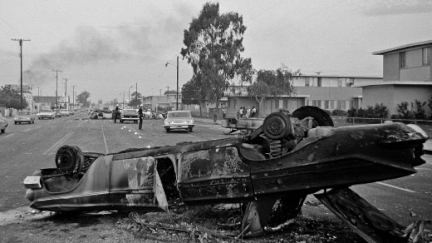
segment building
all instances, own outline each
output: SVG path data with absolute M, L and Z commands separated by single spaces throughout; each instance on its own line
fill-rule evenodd
M 142 100 L 143 108 L 148 109 L 152 109 L 153 111 L 166 110 L 176 109 L 177 105 L 178 100 L 178 105 L 180 111 L 183 107 L 181 100 L 181 95 L 179 92 L 179 96 L 177 100 L 177 95 L 175 94 L 170 94 L 155 96 L 148 96 L 142 97 Z
M 363 98 L 362 93 L 362 89 L 357 86 L 382 83 L 383 79 L 379 77 L 337 76 L 307 75 L 293 77 L 293 84 L 295 91 L 291 96 L 285 95 L 274 98 L 266 99 L 264 106 L 264 110 L 260 112 L 263 117 L 282 108 L 287 109 L 291 112 L 304 105 L 315 106 L 327 110 L 332 111 L 337 109 L 346 111 L 352 108 L 357 108 L 361 107 Z M 258 107 L 258 103 L 254 97 L 249 96 L 246 90 L 247 86 L 231 86 L 226 93 L 228 100 L 227 106 L 229 110 L 237 110 L 241 107 Z
M 373 106 L 381 103 L 389 109 L 389 116 L 397 113 L 398 104 L 405 102 L 409 104 L 414 104 L 416 100 L 422 102 L 427 102 L 432 96 L 432 73 L 431 56 L 432 40 L 427 41 L 408 44 L 380 51 L 374 52 L 373 55 L 383 55 L 383 82 L 376 84 L 362 85 L 363 101 L 362 107 Z M 432 113 L 427 105 L 423 107 L 426 111 L 426 115 Z M 415 109 L 414 105 L 411 109 Z
M 36 109 L 39 110 L 50 110 L 55 108 L 57 102 L 56 101 L 56 97 L 54 96 L 37 96 L 33 97 L 34 101 L 38 108 Z

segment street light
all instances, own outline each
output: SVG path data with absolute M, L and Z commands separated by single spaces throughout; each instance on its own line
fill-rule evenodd
M 178 95 L 179 85 L 179 58 L 177 55 L 177 65 L 172 64 L 168 62 L 165 64 L 166 68 L 169 64 L 175 66 L 177 69 L 177 83 L 176 98 L 176 110 L 178 110 L 178 101 L 179 93 Z

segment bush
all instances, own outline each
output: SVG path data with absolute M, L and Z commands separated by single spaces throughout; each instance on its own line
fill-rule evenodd
M 335 109 L 337 110 L 333 110 L 332 113 L 333 116 L 346 116 L 347 114 L 347 112 L 343 110 Z
M 424 108 L 422 107 L 426 105 L 426 102 L 423 102 L 423 103 L 417 100 L 415 100 L 415 104 L 416 110 L 414 111 L 413 112 L 414 117 L 417 119 L 426 119 L 426 113 Z

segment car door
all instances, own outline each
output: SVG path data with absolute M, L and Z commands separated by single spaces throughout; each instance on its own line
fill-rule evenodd
M 253 196 L 253 190 L 250 175 L 250 167 L 240 159 L 237 147 L 230 145 L 223 145 L 223 142 L 220 146 L 216 144 L 204 149 L 185 152 L 180 155 L 178 173 L 178 187 L 184 203 L 190 205 L 214 203 L 237 202 L 249 201 Z

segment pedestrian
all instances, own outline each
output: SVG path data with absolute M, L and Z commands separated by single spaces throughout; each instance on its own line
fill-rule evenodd
M 255 117 L 256 113 L 256 109 L 254 105 L 251 110 L 251 117 Z
M 119 119 L 119 113 L 120 115 L 119 109 L 119 105 L 117 104 L 115 109 L 114 116 L 114 123 L 116 123 L 116 120 Z
M 246 117 L 247 110 L 246 107 L 243 107 L 243 117 Z
M 223 107 L 222 109 L 223 119 L 225 119 L 227 111 L 226 107 Z
M 243 116 L 243 109 L 244 111 L 243 107 L 240 107 L 239 114 L 241 119 Z
M 214 110 L 213 119 L 214 117 L 214 122 L 217 122 L 217 118 L 218 108 L 215 108 Z
M 138 112 L 139 116 L 139 130 L 142 130 L 142 125 L 144 113 L 143 115 L 143 105 L 141 104 Z
M 248 106 L 246 109 L 246 116 L 245 114 L 246 118 L 248 118 L 250 117 L 251 110 Z

